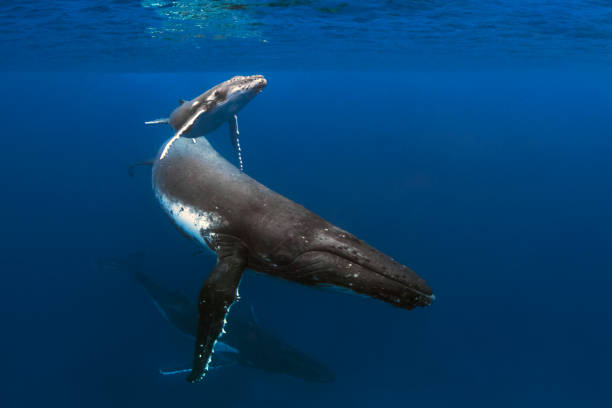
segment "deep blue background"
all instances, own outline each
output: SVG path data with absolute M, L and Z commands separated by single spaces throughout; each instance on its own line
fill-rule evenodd
M 152 156 L 171 133 L 169 127 L 144 127 L 143 121 L 161 116 L 175 105 L 178 98 L 188 97 L 234 74 L 4 74 L 1 84 L 4 135 L 0 168 L 3 175 L 2 302 L 2 398 L 12 407 L 47 404 L 69 406 L 149 405 L 254 406 L 381 406 L 385 404 L 443 406 L 607 406 L 612 333 L 610 305 L 612 171 L 610 142 L 612 83 L 606 73 L 532 71 L 428 73 L 264 72 L 270 84 L 239 116 L 247 173 L 412 267 L 428 281 L 439 299 L 431 308 L 407 312 L 373 300 L 320 291 L 249 273 L 240 292 L 255 307 L 262 324 L 329 365 L 338 375 L 334 384 L 312 384 L 237 367 L 209 376 L 203 385 L 189 385 L 180 378 L 159 377 L 157 368 L 189 359 L 192 345 L 171 329 L 152 306 L 143 290 L 127 275 L 96 267 L 96 259 L 146 251 L 146 272 L 193 295 L 215 262 L 211 254 L 191 256 L 196 248 L 177 233 L 152 197 L 149 168 L 138 169 L 135 179 L 127 176 L 128 163 Z M 225 127 L 209 137 L 222 153 L 231 155 Z
M 432 407 L 609 407 L 612 358 L 612 114 L 612 7 L 605 1 L 370 1 L 158 1 L 163 7 L 145 7 L 137 0 L 27 0 L 0 4 L 0 148 L 1 200 L 0 269 L 3 279 L 0 301 L 0 407 L 66 406 L 339 407 L 427 406 Z M 236 74 L 265 74 L 269 86 L 239 114 L 246 173 L 413 268 L 429 283 L 438 298 L 432 307 L 407 312 L 373 300 L 312 289 L 248 272 L 241 285 L 241 296 L 254 307 L 263 326 L 325 363 L 336 373 L 336 383 L 316 384 L 238 367 L 212 373 L 199 386 L 159 375 L 157 370 L 190 361 L 192 344 L 166 323 L 128 272 L 98 267 L 99 260 L 143 251 L 145 273 L 194 296 L 216 261 L 211 254 L 192 255 L 198 248 L 178 234 L 152 196 L 149 168 L 138 168 L 134 179 L 126 174 L 129 163 L 150 158 L 172 133 L 168 126 L 146 127 L 142 122 L 167 115 L 181 99 L 191 98 Z M 234 157 L 224 126 L 208 138 L 225 157 Z

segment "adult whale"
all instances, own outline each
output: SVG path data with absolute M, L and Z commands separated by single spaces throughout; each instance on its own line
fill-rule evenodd
M 343 230 L 333 225 L 298 204 L 272 191 L 240 171 L 217 153 L 204 136 L 194 140 L 183 138 L 172 138 L 163 146 L 154 163 L 152 177 L 154 191 L 163 208 L 181 232 L 217 253 L 217 264 L 204 283 L 199 296 L 199 317 L 193 366 L 187 381 L 196 382 L 202 380 L 207 371 L 214 345 L 223 330 L 227 312 L 238 296 L 238 288 L 243 271 L 247 267 L 259 272 L 307 285 L 329 285 L 346 289 L 384 301 L 405 309 L 429 305 L 434 299 L 431 289 L 416 273 Z

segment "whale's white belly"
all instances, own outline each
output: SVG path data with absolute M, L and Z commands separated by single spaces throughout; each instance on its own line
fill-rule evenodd
M 156 190 L 155 193 L 161 205 L 167 214 L 174 220 L 175 224 L 189 236 L 193 238 L 208 248 L 208 243 L 215 236 L 215 232 L 223 225 L 223 220 L 216 212 L 203 211 L 183 203 L 179 200 L 174 199 Z

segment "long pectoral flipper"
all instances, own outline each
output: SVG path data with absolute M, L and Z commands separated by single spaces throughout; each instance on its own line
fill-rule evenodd
M 169 119 L 167 118 L 159 118 L 161 119 L 157 119 L 150 121 L 146 121 L 145 123 L 146 125 L 159 124 L 164 124 L 169 123 Z
M 239 138 L 239 132 L 237 115 L 233 115 L 233 117 L 229 119 L 228 123 L 229 127 L 230 139 L 233 147 L 238 157 L 240 169 L 242 171 L 244 171 L 243 161 L 242 159 L 241 148 Z
M 187 120 L 183 124 L 181 127 L 169 141 L 165 145 L 159 158 L 161 161 L 167 155 L 168 151 L 174 142 L 180 137 L 190 132 L 193 126 L 196 121 L 202 114 L 206 112 L 205 108 L 197 111 Z
M 237 291 L 243 271 L 247 264 L 247 251 L 239 242 L 229 244 L 222 244 L 217 248 L 218 258 L 217 264 L 205 282 L 201 290 L 198 303 L 199 317 L 193 365 L 193 369 L 187 378 L 188 382 L 198 382 L 202 380 L 208 370 L 214 346 L 224 327 L 226 314 L 238 295 Z

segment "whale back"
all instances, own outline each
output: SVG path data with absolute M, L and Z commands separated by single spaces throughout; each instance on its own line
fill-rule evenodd
M 213 148 L 205 137 L 200 137 L 194 140 L 187 138 L 179 138 L 173 141 L 166 156 L 155 160 L 153 168 L 153 187 L 158 198 L 170 216 L 176 221 L 177 217 L 176 211 L 180 209 L 198 215 L 204 214 L 207 219 L 205 234 L 221 234 L 230 235 L 241 239 L 250 250 L 255 258 L 260 258 L 263 263 L 282 264 L 289 263 L 301 252 L 301 248 L 292 241 L 303 241 L 300 237 L 304 231 L 316 228 L 324 228 L 329 225 L 325 220 L 296 203 L 278 194 L 254 180 L 226 160 Z M 194 239 L 202 241 L 200 228 L 190 231 L 180 228 Z M 173 207 L 172 215 L 168 209 L 169 204 Z M 285 246 L 277 244 L 281 241 L 287 242 Z

